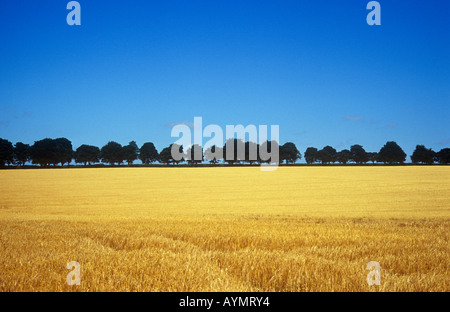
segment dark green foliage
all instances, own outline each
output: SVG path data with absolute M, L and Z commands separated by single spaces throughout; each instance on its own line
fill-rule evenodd
M 116 162 L 119 166 L 125 159 L 122 146 L 118 143 L 113 141 L 111 141 L 101 148 L 100 155 L 102 162 L 109 163 L 113 166 Z
M 30 147 L 30 157 L 32 161 L 33 164 L 38 164 L 41 166 L 48 166 L 52 161 L 53 156 L 54 152 L 53 147 L 53 143 L 52 145 L 53 140 L 49 138 L 48 138 L 37 141 L 33 142 L 35 143 Z
M 260 146 L 259 149 L 259 159 L 260 163 L 266 163 L 275 162 L 275 160 L 270 158 L 265 159 L 263 158 L 267 158 L 264 155 L 265 153 L 270 154 L 274 151 L 278 150 L 279 153 L 280 148 L 278 142 L 274 140 L 270 141 L 265 140 Z M 278 160 L 278 164 L 280 162 L 279 158 Z
M 345 149 L 337 153 L 336 159 L 339 163 L 346 164 L 351 160 L 352 154 L 348 149 Z
M 437 154 L 436 152 L 436 157 L 435 157 L 440 164 L 450 164 L 450 148 L 443 148 L 445 149 L 441 149 Z
M 80 145 L 82 146 L 78 147 L 74 154 L 75 162 L 78 163 L 82 163 L 85 165 L 99 162 L 100 153 L 100 149 L 98 147 L 89 145 Z
M 175 160 L 172 155 L 172 149 L 177 150 L 181 155 L 183 152 L 183 146 L 181 145 L 175 144 L 171 144 L 170 146 L 163 149 L 160 153 L 160 161 L 166 164 L 175 163 L 173 164 L 178 163 L 182 161 L 182 159 L 178 160 Z
M 378 154 L 378 161 L 380 161 L 389 164 L 403 164 L 406 159 L 406 154 L 396 142 L 390 141 L 385 144 L 380 150 Z
M 318 152 L 317 148 L 312 147 L 308 147 L 306 150 L 304 155 L 306 163 L 309 164 L 311 164 L 317 161 L 318 161 Z
M 335 162 L 337 159 L 337 153 L 335 149 L 333 147 L 329 146 L 325 146 L 323 149 L 318 151 L 317 155 L 317 159 L 323 164 L 327 164 L 331 162 Z
M 123 156 L 125 161 L 130 165 L 136 160 L 138 159 L 139 149 L 135 141 L 130 141 L 129 144 L 123 147 Z
M 245 142 L 245 161 L 251 164 L 253 164 L 253 162 L 257 162 L 259 157 L 258 158 L 259 150 L 259 146 L 257 143 L 251 142 Z
M 156 149 L 153 143 L 149 142 L 145 143 L 144 143 L 140 149 L 139 154 L 139 159 L 145 164 L 154 163 L 152 162 L 158 161 L 159 157 L 158 151 Z
M 416 148 L 411 156 L 411 161 L 414 163 L 431 164 L 434 162 L 435 152 L 431 150 L 433 149 L 428 149 L 423 145 L 417 145 Z
M 10 141 L 0 138 L 0 167 L 6 166 L 4 165 L 7 164 L 12 164 L 14 160 L 14 149 L 12 144 Z
M 171 163 L 173 159 L 172 160 L 171 149 L 172 145 L 169 145 L 171 146 L 165 148 L 161 151 L 159 155 L 160 159 L 161 162 L 166 164 L 170 164 Z
M 174 144 L 172 144 L 170 145 L 171 149 L 172 160 L 174 164 L 178 164 L 184 162 L 185 159 L 187 158 L 186 154 L 182 154 L 184 153 L 184 149 L 182 145 Z M 182 158 L 180 159 L 176 159 L 177 155 L 176 157 L 175 151 L 178 151 L 178 154 L 182 155 Z
M 194 144 L 194 145 L 188 148 L 186 152 L 187 160 L 189 164 L 198 164 L 202 162 L 204 158 L 203 154 L 203 150 L 201 146 L 197 144 Z
M 60 162 L 62 166 L 63 164 L 72 162 L 73 154 L 72 145 L 70 141 L 66 138 L 62 138 L 54 139 L 47 138 L 36 142 L 30 147 L 30 157 L 33 164 L 38 164 L 41 166 L 56 165 Z
M 368 154 L 369 162 L 370 160 L 373 164 L 374 163 L 378 161 L 378 153 L 376 152 L 369 152 L 366 154 Z
M 350 150 L 351 154 L 351 161 L 352 159 L 355 163 L 360 164 L 365 163 L 369 161 L 369 157 L 368 154 L 361 145 L 353 145 Z
M 218 147 L 214 145 L 205 150 L 204 156 L 205 160 L 209 161 L 211 164 L 215 164 L 219 161 L 223 160 L 224 156 L 223 152 L 223 148 Z
M 26 162 L 30 160 L 30 146 L 21 142 L 17 142 L 14 147 L 14 159 L 16 163 L 22 165 L 20 166 L 24 166 Z
M 147 142 L 139 149 L 135 141 L 131 141 L 128 145 L 122 147 L 119 143 L 111 141 L 100 149 L 95 146 L 83 144 L 74 152 L 71 141 L 65 138 L 52 139 L 48 138 L 34 142 L 32 146 L 18 141 L 13 147 L 11 142 L 0 138 L 0 167 L 7 165 L 25 166 L 28 161 L 42 166 L 70 164 L 73 158 L 78 163 L 86 165 L 100 162 L 119 165 L 125 161 L 130 165 L 138 158 L 146 165 L 158 161 L 165 164 L 178 164 L 186 160 L 190 165 L 203 163 L 204 159 L 214 165 L 223 160 L 229 164 L 237 164 L 241 162 L 247 162 L 251 165 L 255 162 L 264 163 L 275 162 L 274 156 L 279 156 L 279 163 L 294 164 L 302 156 L 293 142 L 287 142 L 280 147 L 276 141 L 265 141 L 261 145 L 248 141 L 244 143 L 241 139 L 231 138 L 227 140 L 223 148 L 213 145 L 203 151 L 201 146 L 194 144 L 184 153 L 182 145 L 172 144 L 162 150 L 159 155 L 153 143 Z M 346 149 L 337 152 L 332 146 L 325 146 L 322 150 L 312 147 L 308 147 L 304 154 L 307 165 L 319 162 L 326 165 L 337 161 L 345 165 L 352 161 L 358 164 L 381 162 L 387 164 L 403 164 L 406 159 L 406 154 L 396 142 L 389 141 L 378 152 L 366 152 L 361 145 L 352 145 L 350 150 Z M 417 145 L 411 157 L 412 164 L 432 164 L 436 162 L 443 164 L 450 164 L 450 148 L 444 148 L 437 152 L 427 148 L 423 145 Z M 230 159 L 225 159 L 227 150 L 233 150 Z M 195 159 L 196 149 L 201 159 Z M 272 155 L 278 148 L 279 154 Z
M 57 161 L 57 163 L 61 163 L 61 166 L 68 162 L 68 164 L 72 161 L 74 153 L 72 147 L 71 141 L 65 138 L 58 138 L 54 140 L 54 142 L 56 150 L 56 157 L 55 161 Z
M 224 161 L 228 163 L 229 164 L 233 164 L 238 163 L 241 161 L 245 161 L 245 146 L 244 142 L 240 139 L 233 138 L 235 139 L 230 138 L 226 142 L 223 148 L 224 157 Z M 230 155 L 227 155 L 227 149 L 228 150 L 228 154 Z
M 294 163 L 298 160 L 301 159 L 301 154 L 298 150 L 294 143 L 290 142 L 287 142 L 281 146 L 279 151 L 280 155 L 280 163 L 284 161 L 286 162 L 286 164 L 290 163 Z

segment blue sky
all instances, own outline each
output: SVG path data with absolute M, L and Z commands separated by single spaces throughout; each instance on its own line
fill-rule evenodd
M 181 122 L 192 123 L 194 116 L 202 116 L 204 125 L 217 124 L 224 128 L 228 124 L 280 125 L 280 142 L 294 142 L 302 153 L 309 146 L 321 148 L 328 144 L 339 150 L 359 143 L 368 151 L 377 151 L 388 141 L 395 140 L 410 156 L 416 144 L 423 144 L 436 150 L 450 146 L 450 17 L 450 1 L 381 1 L 381 26 L 369 26 L 366 22 L 368 0 L 332 1 L 224 1 L 91 1 L 81 0 L 81 26 L 69 26 L 66 22 L 68 0 L 48 1 L 0 1 L 0 136 L 14 143 L 20 141 L 30 144 L 44 138 L 66 137 L 71 140 L 75 149 L 83 143 L 101 146 L 112 140 L 125 144 L 134 139 L 140 147 L 144 142 L 154 142 L 158 150 L 174 142 L 170 125 Z

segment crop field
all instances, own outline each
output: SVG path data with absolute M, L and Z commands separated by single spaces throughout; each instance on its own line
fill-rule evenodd
M 261 172 L 259 167 L 179 168 L 111 168 L 75 169 L 0 170 L 0 291 L 265 291 L 288 292 L 323 291 L 450 291 L 450 166 L 418 166 L 314 167 L 281 167 L 271 172 Z M 379 262 L 381 269 L 380 285 L 369 286 L 366 280 L 370 260 Z M 66 278 L 70 271 L 66 266 L 71 260 L 80 263 L 81 285 L 68 285 Z

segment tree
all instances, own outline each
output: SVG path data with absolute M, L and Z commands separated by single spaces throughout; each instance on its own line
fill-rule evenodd
M 307 164 L 311 164 L 317 161 L 318 161 L 318 152 L 317 148 L 312 147 L 308 147 L 305 152 L 304 154 L 305 160 Z
M 239 163 L 241 161 L 245 161 L 245 145 L 244 143 L 241 139 L 231 138 L 226 141 L 226 142 L 223 148 L 224 157 L 224 161 L 228 163 L 229 164 Z M 227 150 L 233 150 L 233 151 L 232 155 L 227 155 Z M 244 154 L 240 155 L 242 151 L 243 153 Z
M 129 144 L 123 147 L 123 156 L 125 161 L 127 161 L 128 165 L 130 165 L 137 159 L 138 159 L 139 148 L 136 143 L 135 141 L 130 141 Z
M 143 144 L 143 145 L 140 149 L 139 154 L 139 158 L 144 164 L 148 165 L 148 164 L 153 162 L 158 161 L 159 157 L 158 151 L 156 149 L 153 143 L 149 142 L 147 142 Z
M 411 161 L 416 164 L 418 163 L 427 164 L 432 164 L 434 161 L 435 156 L 435 152 L 431 149 L 427 149 L 424 145 L 417 145 L 412 155 L 411 156 Z
M 301 159 L 301 154 L 298 150 L 294 143 L 290 142 L 288 142 L 280 146 L 280 162 L 286 161 L 286 164 L 291 163 L 295 163 L 297 160 Z
M 13 146 L 11 142 L 5 139 L 0 138 L 0 167 L 4 167 L 6 163 L 7 164 L 12 164 L 14 160 L 14 150 Z
M 350 150 L 351 154 L 351 160 L 358 164 L 367 163 L 365 162 L 369 161 L 369 158 L 367 153 L 361 145 L 352 145 Z
M 216 164 L 219 160 L 223 160 L 223 148 L 218 147 L 214 145 L 205 150 L 204 156 L 205 160 L 209 161 L 212 164 Z
M 119 165 L 125 160 L 122 145 L 116 142 L 112 141 L 111 141 L 101 148 L 100 155 L 101 160 L 106 163 L 111 163 L 109 164 L 113 165 L 116 163 Z
M 258 158 L 260 163 L 265 163 L 276 162 L 272 158 L 273 149 L 274 151 L 278 150 L 278 161 L 277 166 L 280 161 L 279 157 L 279 153 L 280 149 L 278 142 L 274 140 L 268 141 L 266 140 L 260 145 L 258 154 L 260 158 Z M 267 159 L 265 159 L 261 158 L 261 154 L 266 153 L 271 155 L 271 157 Z
M 163 148 L 159 155 L 160 159 L 159 160 L 163 163 L 167 164 L 168 166 L 173 159 L 172 160 L 171 149 L 172 145 L 168 146 L 170 147 Z
M 245 161 L 251 164 L 252 166 L 253 162 L 258 162 L 259 146 L 258 144 L 254 142 L 248 141 L 249 142 L 245 142 Z
M 188 157 L 188 163 L 191 164 L 198 164 L 202 162 L 204 158 L 203 155 L 203 150 L 201 146 L 197 144 L 194 144 L 194 145 L 188 148 L 186 153 Z M 195 155 L 197 152 L 198 156 L 197 154 L 198 159 L 196 159 Z
M 42 140 L 36 141 L 30 148 L 30 157 L 33 164 L 38 164 L 41 166 L 47 166 L 51 164 L 55 166 L 59 163 L 63 164 L 72 162 L 73 155 L 72 144 L 68 139 L 64 138 L 60 138 L 54 139 L 47 138 Z
M 317 159 L 323 164 L 327 164 L 331 162 L 335 162 L 337 157 L 337 153 L 335 149 L 333 147 L 329 146 L 325 146 L 323 149 L 318 151 L 317 155 Z
M 178 164 L 182 162 L 184 162 L 187 157 L 187 156 L 188 155 L 184 154 L 184 150 L 183 145 L 175 144 L 171 144 L 171 152 L 172 160 L 174 164 Z M 176 150 L 174 151 L 178 150 L 179 154 L 182 155 L 183 155 L 181 159 L 177 159 L 173 158 L 172 151 Z
M 337 161 L 345 165 L 349 161 L 351 160 L 352 154 L 349 149 L 345 149 L 337 153 L 336 158 Z
M 61 163 L 62 166 L 66 163 L 70 164 L 73 158 L 74 154 L 72 147 L 71 141 L 65 138 L 58 138 L 54 140 L 53 139 L 53 144 L 56 151 L 54 155 L 55 157 L 54 162 L 57 162 L 54 164 Z
M 378 153 L 376 152 L 369 152 L 367 153 L 368 155 L 369 161 L 370 161 L 374 164 L 377 160 L 378 162 Z
M 21 142 L 17 142 L 14 147 L 14 161 L 22 166 L 24 166 L 26 162 L 30 160 L 30 146 Z
M 378 160 L 379 161 L 390 164 L 394 164 L 396 163 L 403 164 L 406 159 L 406 154 L 396 142 L 392 141 L 390 141 L 385 144 L 380 150 L 378 154 L 379 155 Z
M 41 166 L 48 166 L 52 161 L 53 154 L 52 147 L 52 142 L 53 140 L 49 138 L 48 138 L 43 139 L 38 141 L 33 142 L 35 143 L 30 147 L 30 157 L 32 161 L 33 164 L 38 164 Z
M 91 165 L 91 163 L 95 163 L 99 162 L 100 153 L 100 149 L 99 148 L 95 146 L 87 145 L 84 144 L 77 148 L 77 149 L 74 154 L 75 162 L 78 163 L 84 163 L 85 167 L 87 164 Z
M 443 148 L 445 149 L 441 149 L 437 154 L 436 152 L 437 157 L 436 157 L 438 162 L 441 164 L 450 164 L 450 148 Z
M 177 161 L 173 158 L 172 153 L 172 149 L 178 150 L 182 155 L 183 151 L 183 147 L 182 145 L 174 144 L 170 144 L 170 146 L 163 149 L 160 153 L 160 161 L 168 165 L 168 164 L 173 163 L 178 163 L 182 161 L 182 159 Z

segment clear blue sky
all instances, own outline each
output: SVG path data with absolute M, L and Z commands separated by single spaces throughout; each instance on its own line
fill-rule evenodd
M 251 124 L 280 125 L 280 142 L 294 142 L 302 153 L 309 146 L 321 148 L 328 144 L 339 150 L 361 143 L 367 151 L 378 151 L 387 141 L 395 140 L 410 156 L 416 144 L 423 144 L 436 150 L 450 146 L 450 1 L 381 1 L 381 26 L 369 26 L 366 22 L 368 0 L 328 1 L 195 0 L 173 1 L 81 1 L 81 26 L 69 26 L 66 22 L 68 1 L 9 1 L 0 1 L 0 136 L 14 143 L 20 141 L 30 144 L 44 138 L 67 137 L 76 149 L 81 144 L 103 145 L 112 140 L 125 144 L 134 139 L 140 147 L 144 142 L 154 142 L 158 150 L 176 141 L 170 135 L 172 124 L 182 122 L 192 123 L 194 116 L 202 116 L 204 125 Z

